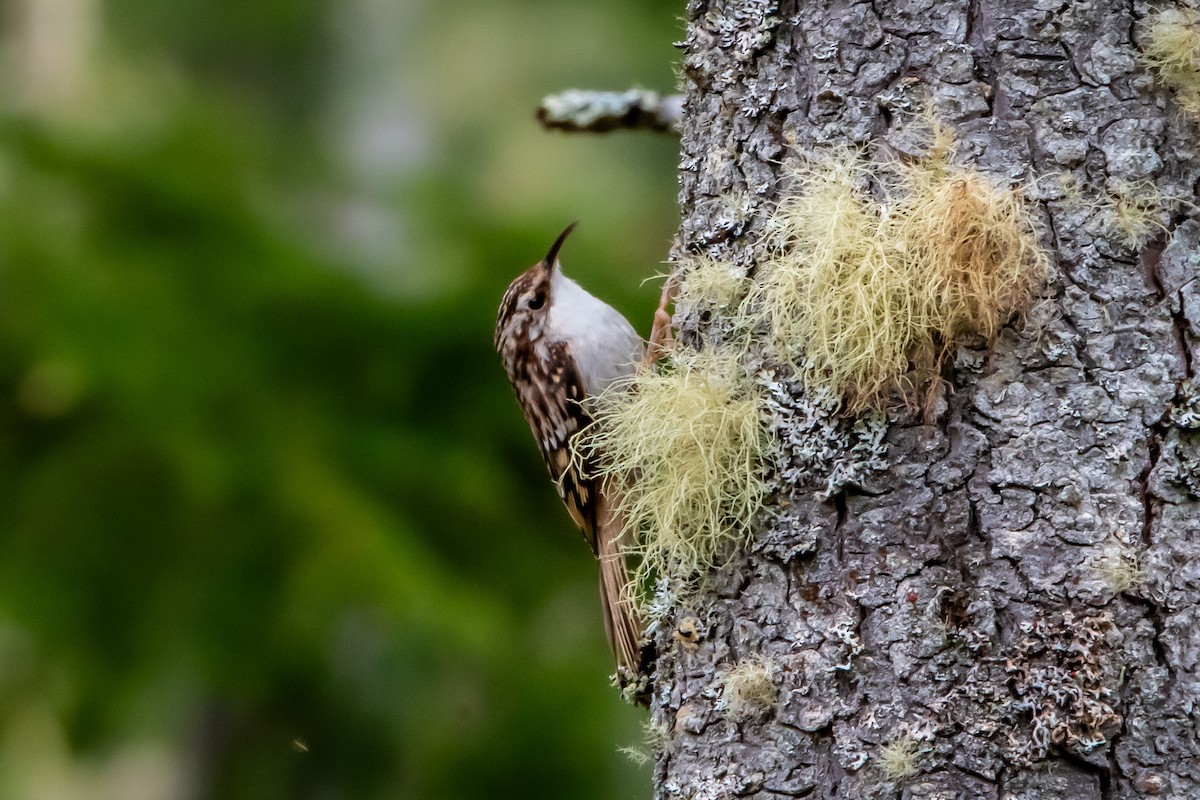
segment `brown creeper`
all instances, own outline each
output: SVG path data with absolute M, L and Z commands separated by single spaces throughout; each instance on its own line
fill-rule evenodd
M 618 666 L 638 672 L 641 628 L 627 597 L 627 572 L 619 544 L 621 527 L 613 512 L 613 487 L 591 478 L 591 465 L 572 450 L 577 433 L 592 421 L 588 411 L 590 400 L 619 378 L 632 373 L 643 356 L 643 343 L 629 322 L 621 314 L 563 275 L 557 256 L 562 244 L 575 226 L 574 222 L 561 233 L 544 259 L 513 280 L 500 305 L 495 332 L 495 346 L 564 504 L 600 562 L 600 588 L 606 631 Z

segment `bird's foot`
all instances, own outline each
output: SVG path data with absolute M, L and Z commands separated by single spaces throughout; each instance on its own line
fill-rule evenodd
M 675 293 L 675 287 L 672 279 L 669 275 L 664 284 L 660 298 L 660 302 L 655 312 L 643 366 L 649 368 L 658 362 L 674 345 L 672 316 L 666 309 L 673 301 Z

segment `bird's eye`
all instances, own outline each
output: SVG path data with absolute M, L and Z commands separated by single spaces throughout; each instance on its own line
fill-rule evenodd
M 539 292 L 531 297 L 527 302 L 527 307 L 531 310 L 537 310 L 543 307 L 545 300 L 545 294 Z

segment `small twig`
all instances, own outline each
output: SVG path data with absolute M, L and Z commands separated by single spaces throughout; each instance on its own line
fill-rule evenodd
M 677 134 L 683 108 L 683 95 L 661 96 L 655 92 L 639 89 L 632 89 L 622 92 L 610 92 L 579 90 L 575 89 L 544 97 L 537 110 L 537 118 L 544 127 L 572 132 L 606 132 L 619 129 L 656 131 Z

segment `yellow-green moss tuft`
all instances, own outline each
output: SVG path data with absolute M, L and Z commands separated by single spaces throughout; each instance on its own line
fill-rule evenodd
M 781 200 L 772 217 L 772 243 L 777 249 L 776 256 L 762 266 L 762 308 L 769 324 L 772 346 L 786 362 L 801 354 L 815 366 L 809 377 L 841 394 L 875 398 L 895 375 L 904 373 L 909 346 L 915 334 L 912 307 L 903 291 L 910 281 L 898 271 L 906 265 L 882 244 L 880 214 L 865 194 L 868 176 L 856 150 L 838 149 L 792 166 L 789 174 L 796 188 Z
M 1104 582 L 1117 594 L 1129 591 L 1143 583 L 1146 578 L 1146 572 L 1139 555 L 1133 550 L 1126 548 L 1122 548 L 1116 551 L 1108 553 L 1097 562 L 1097 569 Z
M 782 359 L 804 367 L 805 380 L 812 386 L 830 389 L 843 398 L 851 412 L 884 405 L 898 394 L 910 400 L 933 383 L 943 359 L 964 340 L 974 336 L 993 337 L 1008 318 L 1026 303 L 1047 271 L 1049 260 L 1039 244 L 1035 222 L 1017 188 L 998 189 L 982 173 L 951 163 L 952 141 L 945 127 L 935 126 L 932 146 L 927 157 L 888 169 L 866 163 L 859 151 L 838 148 L 790 168 L 791 188 L 773 213 L 771 241 L 777 253 L 764 266 L 760 305 L 769 322 L 773 344 Z M 870 195 L 872 187 L 884 196 L 880 202 Z
M 621 746 L 616 749 L 637 767 L 642 767 L 648 765 L 651 761 L 653 757 L 651 753 L 644 748 L 632 745 L 627 746 Z
M 1135 181 L 1111 181 L 1105 191 L 1089 191 L 1077 180 L 1070 176 L 1058 176 L 1061 203 L 1068 209 L 1081 210 L 1090 215 L 1100 224 L 1099 233 L 1128 250 L 1136 250 L 1166 231 L 1165 219 L 1173 209 L 1191 204 L 1178 198 L 1166 196 L 1155 183 L 1147 180 Z
M 880 747 L 876 763 L 886 779 L 892 781 L 904 780 L 918 773 L 920 760 L 925 751 L 914 738 L 906 734 Z
M 654 754 L 663 748 L 670 740 L 670 731 L 666 726 L 650 717 L 643 724 L 643 738 L 639 744 L 618 747 L 617 750 L 624 755 L 637 766 L 645 766 L 653 760 Z
M 1156 235 L 1168 231 L 1162 221 L 1167 209 L 1167 201 L 1160 189 L 1148 180 L 1132 183 L 1120 183 L 1116 185 L 1111 195 L 1103 198 L 1096 204 L 1096 209 L 1109 234 L 1128 249 L 1137 249 L 1153 239 Z
M 1037 239 L 1035 228 L 1026 211 L 1024 201 L 1015 190 L 999 191 L 982 174 L 959 169 L 934 180 L 931 175 L 919 175 L 905 212 L 896 216 L 896 239 L 903 242 L 923 292 L 922 322 L 939 334 L 947 348 L 971 335 L 993 338 L 1007 317 L 1026 303 L 1048 268 L 1048 261 Z
M 776 704 L 777 692 L 774 682 L 775 664 L 766 657 L 757 656 L 742 660 L 732 667 L 718 679 L 721 695 L 715 707 L 729 719 L 738 720 L 773 710 Z
M 703 352 L 675 351 L 658 372 L 640 372 L 594 399 L 595 424 L 584 432 L 581 452 L 598 454 L 600 473 L 623 487 L 616 502 L 628 528 L 635 533 L 636 543 L 629 548 L 641 557 L 633 582 L 644 587 L 652 576 L 665 576 L 681 589 L 690 585 L 747 539 L 766 492 L 763 464 L 770 437 L 764 425 L 762 402 L 734 354 L 712 348 Z
M 747 294 L 748 280 L 733 263 L 698 255 L 690 255 L 677 262 L 673 271 L 677 285 L 675 303 L 677 308 L 690 309 L 696 308 L 727 309 L 736 307 Z
M 1187 114 L 1200 118 L 1200 10 L 1189 7 L 1163 9 L 1147 18 L 1143 24 L 1145 43 L 1142 52 L 1142 61 L 1157 74 L 1161 83 L 1173 89 L 1179 107 Z

